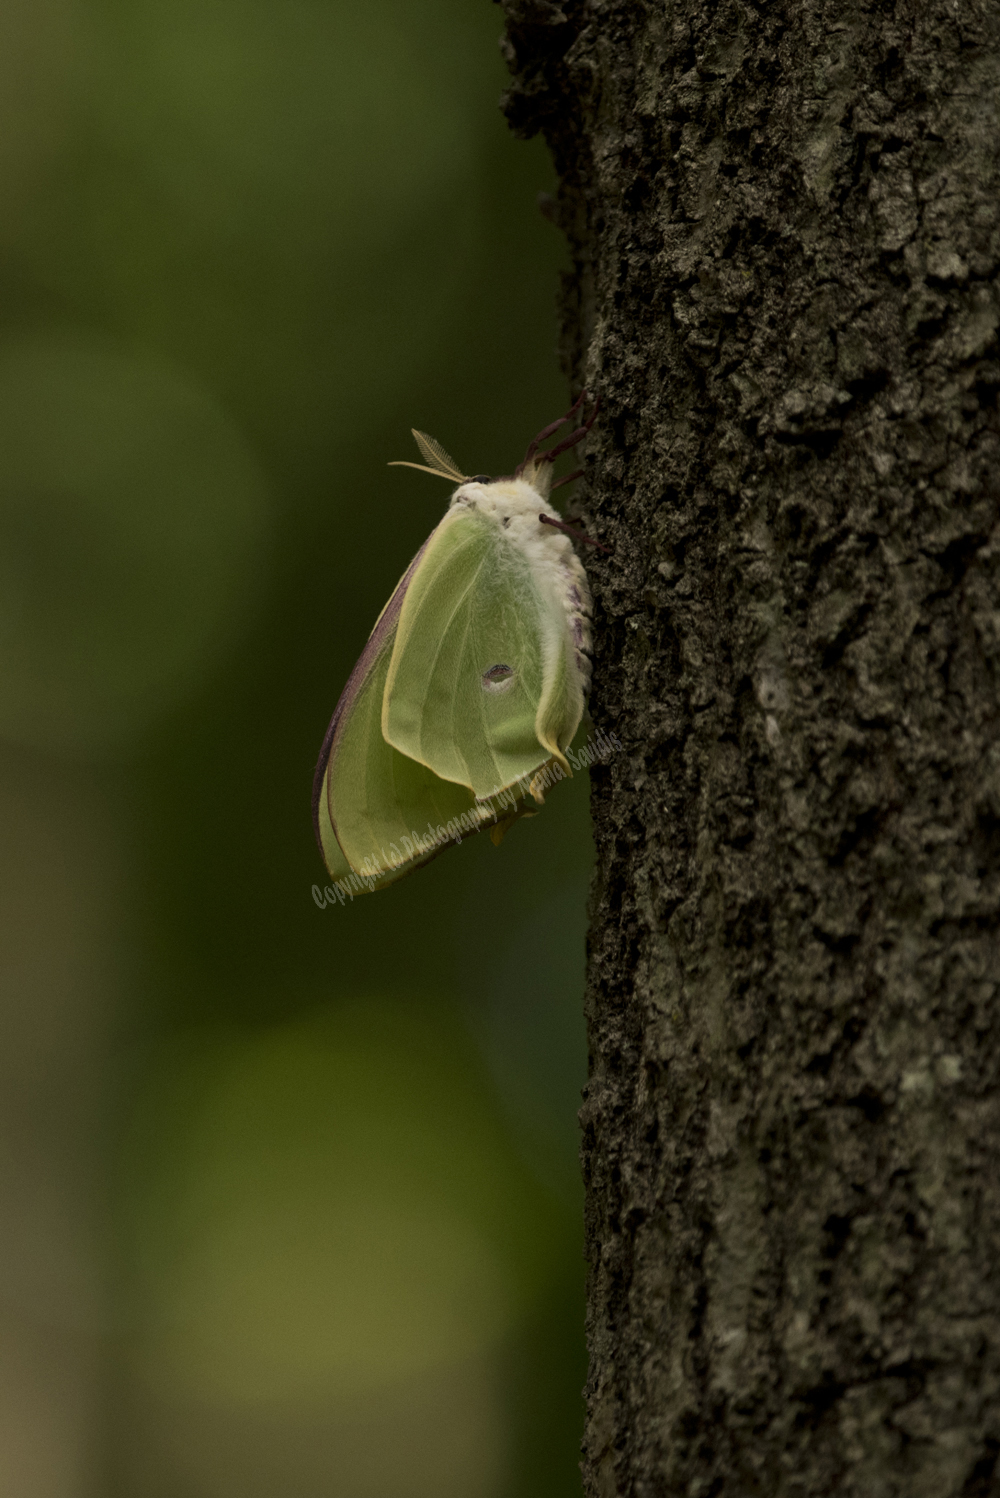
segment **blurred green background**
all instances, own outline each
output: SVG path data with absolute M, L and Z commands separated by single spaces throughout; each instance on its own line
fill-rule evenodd
M 484 0 L 9 0 L 0 10 L 0 785 L 0 1491 L 9 1498 L 448 1498 L 557 1498 L 578 1492 L 583 1285 L 575 1116 L 586 1065 L 581 1008 L 585 892 L 591 856 L 586 777 L 579 774 L 498 848 L 474 838 L 388 891 L 321 911 L 310 886 L 326 883 L 308 819 L 313 762 L 343 683 L 394 583 L 447 504 L 446 486 L 385 463 L 413 456 L 409 427 L 429 429 L 468 471 L 509 472 L 530 437 L 568 403 L 555 356 L 554 296 L 563 247 L 535 206 L 552 173 L 542 146 L 514 142 L 498 113 L 500 11 Z

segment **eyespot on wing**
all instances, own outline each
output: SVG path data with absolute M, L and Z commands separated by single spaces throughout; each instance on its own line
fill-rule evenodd
M 516 674 L 514 668 L 507 664 L 497 663 L 484 670 L 481 677 L 483 690 L 488 693 L 497 694 L 508 691 L 514 684 Z

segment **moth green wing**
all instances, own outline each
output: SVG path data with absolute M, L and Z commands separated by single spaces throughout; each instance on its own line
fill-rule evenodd
M 330 818 L 339 845 L 353 870 L 362 877 L 374 877 L 379 887 L 433 857 L 456 831 L 460 836 L 479 827 L 472 794 L 465 788 L 441 780 L 431 771 L 385 742 L 381 727 L 382 702 L 391 649 L 384 649 L 355 695 L 349 711 L 344 714 L 334 736 L 327 775 L 327 796 Z M 465 827 L 457 821 L 465 815 Z
M 409 582 L 425 548 L 426 542 L 401 579 L 375 624 L 365 648 L 342 693 L 324 738 L 314 776 L 312 800 L 312 813 L 315 836 L 328 871 L 333 881 L 350 880 L 353 871 L 338 840 L 332 819 L 329 799 L 332 750 L 336 735 L 344 720 L 350 717 L 356 697 L 371 673 L 383 658 L 387 662 L 390 656 L 401 605 Z
M 313 817 L 317 840 L 332 879 L 349 880 L 353 889 L 382 887 L 433 857 L 457 829 L 461 835 L 478 827 L 478 812 L 469 813 L 474 800 L 469 792 L 441 782 L 425 767 L 411 761 L 383 741 L 380 723 L 382 697 L 402 604 L 412 578 L 427 547 L 423 547 L 407 570 L 378 620 L 342 694 L 326 734 L 317 765 L 313 790 Z M 458 830 L 456 819 L 466 813 L 466 825 Z
M 469 787 L 477 797 L 487 797 L 533 775 L 549 756 L 548 744 L 541 743 L 535 726 L 540 704 L 549 701 L 559 656 L 567 653 L 565 617 L 520 552 L 504 541 L 497 526 L 473 510 L 451 510 L 434 533 L 414 573 L 401 608 L 383 706 L 382 732 L 390 744 L 446 781 Z

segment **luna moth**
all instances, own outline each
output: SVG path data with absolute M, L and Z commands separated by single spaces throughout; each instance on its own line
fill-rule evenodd
M 448 843 L 487 828 L 496 844 L 518 817 L 532 814 L 551 785 L 572 773 L 566 753 L 581 721 L 591 673 L 591 599 L 588 580 L 568 536 L 599 545 L 563 523 L 549 501 L 554 459 L 582 439 L 597 415 L 545 452 L 539 446 L 575 415 L 586 397 L 584 392 L 569 413 L 540 432 L 512 477 L 464 476 L 440 444 L 423 432 L 412 432 L 425 463 L 400 463 L 457 484 L 444 517 L 410 564 L 379 617 L 336 707 L 320 752 L 312 789 L 315 834 L 332 880 L 353 892 L 381 888 L 426 862 Z

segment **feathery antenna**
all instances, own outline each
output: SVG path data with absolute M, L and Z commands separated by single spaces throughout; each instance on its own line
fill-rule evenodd
M 430 466 L 399 460 L 391 461 L 387 466 L 405 466 L 440 477 L 459 484 L 466 481 L 467 477 L 461 473 L 455 462 L 441 445 L 430 435 L 416 429 L 411 429 L 419 450 Z

